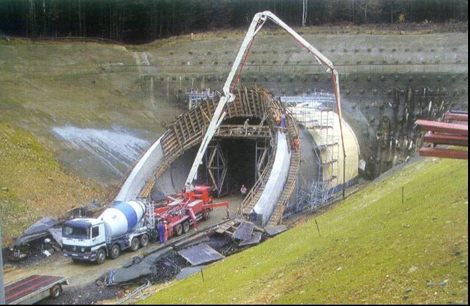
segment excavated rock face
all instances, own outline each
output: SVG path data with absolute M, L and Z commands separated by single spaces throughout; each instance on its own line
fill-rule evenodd
M 374 178 L 413 155 L 422 144 L 421 139 L 422 134 L 414 128 L 414 122 L 418 119 L 425 119 L 438 120 L 448 110 L 468 110 L 468 90 L 467 86 L 468 74 L 439 74 L 435 73 L 403 74 L 396 73 L 392 74 L 373 74 L 369 82 L 367 74 L 340 75 L 342 94 L 343 115 L 354 131 L 359 141 L 361 152 L 360 158 L 365 162 L 365 169 L 360 173 L 364 177 L 370 179 Z M 252 81 L 249 72 L 245 79 L 244 85 L 256 83 L 271 91 L 276 96 L 290 96 L 307 94 L 316 91 L 331 91 L 331 82 L 325 74 L 312 76 L 307 75 L 292 83 L 272 78 L 276 82 Z M 211 82 L 211 88 L 217 88 L 218 84 Z M 299 83 L 302 88 L 298 89 Z
M 361 158 L 365 163 L 364 176 L 368 178 L 375 177 L 413 154 L 420 145 L 419 135 L 413 127 L 414 120 L 421 118 L 437 119 L 445 110 L 452 109 L 468 110 L 468 35 L 460 33 L 443 34 L 375 35 L 303 35 L 334 63 L 340 75 L 345 120 L 350 124 L 358 138 L 361 148 Z M 247 87 L 257 83 L 276 96 L 290 96 L 308 94 L 318 91 L 332 92 L 331 76 L 315 63 L 315 59 L 287 36 L 272 36 L 261 32 L 254 45 L 241 77 L 241 83 Z M 166 54 L 165 63 L 175 65 L 162 67 L 161 74 L 155 80 L 155 86 L 182 103 L 186 99 L 182 92 L 189 87 L 221 89 L 241 42 L 241 38 L 227 38 L 222 41 L 206 40 L 181 44 L 178 49 L 169 45 L 149 52 L 150 62 L 159 63 L 161 55 Z
M 426 73 L 412 74 L 397 73 L 377 74 L 349 74 L 340 76 L 342 96 L 343 115 L 352 128 L 358 139 L 361 151 L 361 158 L 365 163 L 365 169 L 360 173 L 364 177 L 370 179 L 374 178 L 398 164 L 404 161 L 418 150 L 422 143 L 420 139 L 422 135 L 414 126 L 414 122 L 418 119 L 427 119 L 438 120 L 448 110 L 468 110 L 468 73 L 450 74 Z M 331 82 L 326 74 L 310 75 L 303 75 L 291 83 L 283 78 L 277 79 L 267 73 L 265 78 L 258 78 L 256 82 L 248 71 L 245 75 L 244 85 L 259 84 L 277 96 L 291 96 L 307 94 L 317 91 L 332 91 Z M 206 86 L 213 88 L 221 87 L 222 83 L 212 82 L 208 85 L 205 77 Z M 266 83 L 265 79 L 271 80 Z

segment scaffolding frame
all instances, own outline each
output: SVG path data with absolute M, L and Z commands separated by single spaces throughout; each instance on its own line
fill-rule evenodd
M 210 90 L 212 89 L 208 88 L 206 90 L 202 90 L 200 91 L 197 89 L 191 89 L 191 90 L 188 94 L 187 92 L 189 104 L 188 105 L 188 109 L 190 109 L 200 104 L 202 101 L 214 98 L 215 97 L 220 95 L 219 91 L 218 93 Z
M 222 151 L 219 140 L 215 139 L 211 143 L 205 153 L 206 182 L 206 186 L 211 186 L 213 191 L 217 192 L 217 196 L 220 197 L 228 193 L 228 182 L 227 178 L 228 168 L 227 161 Z
M 332 102 L 323 100 L 318 101 L 306 101 L 306 99 L 299 99 L 297 104 L 292 97 L 288 103 L 292 106 L 301 106 L 291 108 L 291 112 L 296 118 L 299 123 L 305 128 L 314 130 L 318 132 L 320 138 L 314 149 L 318 178 L 312 181 L 307 190 L 298 189 L 297 204 L 297 211 L 315 211 L 319 208 L 328 204 L 335 197 L 339 176 L 339 157 L 340 151 L 339 140 L 339 136 L 335 131 L 335 114 L 330 106 Z

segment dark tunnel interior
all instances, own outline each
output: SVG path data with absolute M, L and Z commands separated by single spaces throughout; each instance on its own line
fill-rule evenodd
M 227 163 L 227 174 L 223 188 L 223 195 L 229 194 L 234 195 L 238 194 L 242 184 L 243 184 L 250 190 L 255 183 L 255 171 L 256 149 L 256 140 L 240 139 L 235 139 L 221 139 L 215 140 L 219 143 L 223 156 Z M 211 180 L 207 170 L 205 158 L 204 160 L 204 165 L 199 169 L 200 177 L 199 183 L 202 183 L 211 185 Z

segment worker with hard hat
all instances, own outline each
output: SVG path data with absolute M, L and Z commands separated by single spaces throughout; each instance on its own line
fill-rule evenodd
M 165 243 L 165 226 L 163 222 L 159 222 L 158 229 L 160 243 L 163 244 Z
M 164 229 L 165 229 L 164 234 L 165 244 L 168 240 L 168 237 L 169 227 L 168 223 L 165 219 L 164 224 Z

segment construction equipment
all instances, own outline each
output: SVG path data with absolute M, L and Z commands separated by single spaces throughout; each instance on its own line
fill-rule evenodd
M 169 229 L 168 237 L 179 236 L 189 231 L 191 224 L 197 231 L 197 222 L 202 219 L 207 220 L 210 216 L 211 211 L 215 208 L 220 207 L 226 207 L 227 211 L 227 218 L 229 218 L 229 202 L 215 203 L 212 202 L 212 198 L 209 194 L 211 187 L 207 186 L 197 186 L 191 191 L 184 191 L 175 197 L 167 196 L 167 204 L 162 207 L 156 208 L 155 212 L 157 223 L 166 221 L 169 225 Z
M 62 241 L 65 257 L 70 257 L 75 261 L 82 260 L 95 262 L 99 264 L 103 263 L 107 257 L 114 259 L 118 258 L 123 250 L 131 248 L 133 251 L 137 251 L 140 246 L 146 246 L 150 239 L 149 235 L 153 235 L 155 227 L 151 222 L 147 222 L 149 215 L 147 212 L 152 212 L 145 203 L 138 201 L 118 203 L 104 211 L 97 219 L 87 218 L 79 218 L 68 221 L 64 223 Z
M 226 207 L 228 212 L 229 202 L 212 203 L 212 198 L 209 193 L 211 187 L 203 186 L 197 186 L 194 190 L 179 194 L 174 197 L 168 196 L 166 205 L 156 208 L 151 204 L 147 204 L 141 201 L 120 202 L 105 210 L 97 219 L 87 218 L 79 218 L 68 221 L 64 223 L 62 241 L 65 257 L 71 258 L 75 261 L 89 261 L 101 264 L 109 257 L 116 260 L 120 255 L 121 251 L 128 249 L 135 252 L 141 247 L 147 246 L 151 238 L 157 237 L 157 226 L 159 222 L 167 221 L 169 225 L 169 237 L 178 236 L 189 231 L 191 224 L 197 229 L 197 221 L 201 219 L 208 219 L 213 208 L 220 207 Z
M 468 160 L 468 150 L 459 150 L 444 148 L 437 148 L 438 145 L 449 145 L 463 147 L 468 147 L 468 113 L 464 112 L 451 111 L 444 114 L 444 119 L 448 121 L 455 121 L 458 123 L 444 122 L 439 122 L 424 120 L 418 120 L 414 123 L 420 127 L 422 131 L 427 131 L 424 137 L 424 142 L 429 143 L 432 147 L 424 147 L 419 150 L 419 155 L 425 157 L 433 157 Z
M 309 43 L 291 28 L 271 12 L 265 11 L 255 15 L 243 42 L 227 79 L 223 88 L 223 93 L 218 104 L 195 159 L 185 184 L 187 190 L 190 191 L 194 189 L 193 183 L 197 178 L 198 167 L 202 164 L 204 155 L 211 140 L 224 119 L 226 115 L 224 111 L 226 104 L 234 101 L 235 97 L 232 92 L 238 84 L 243 68 L 252 46 L 255 38 L 267 20 L 269 19 L 292 35 L 297 41 L 311 53 L 320 65 L 324 67 L 325 71 L 332 74 L 332 78 L 337 109 L 340 122 L 340 127 L 342 143 L 344 144 L 342 122 L 341 100 L 340 95 L 339 76 L 331 61 Z M 344 163 L 346 160 L 346 150 L 343 144 Z
M 43 275 L 32 275 L 28 277 L 7 285 L 5 289 L 6 295 L 5 301 L 7 305 L 31 305 L 40 301 L 48 297 L 57 298 L 62 294 L 63 290 L 62 285 L 69 285 L 67 277 Z

